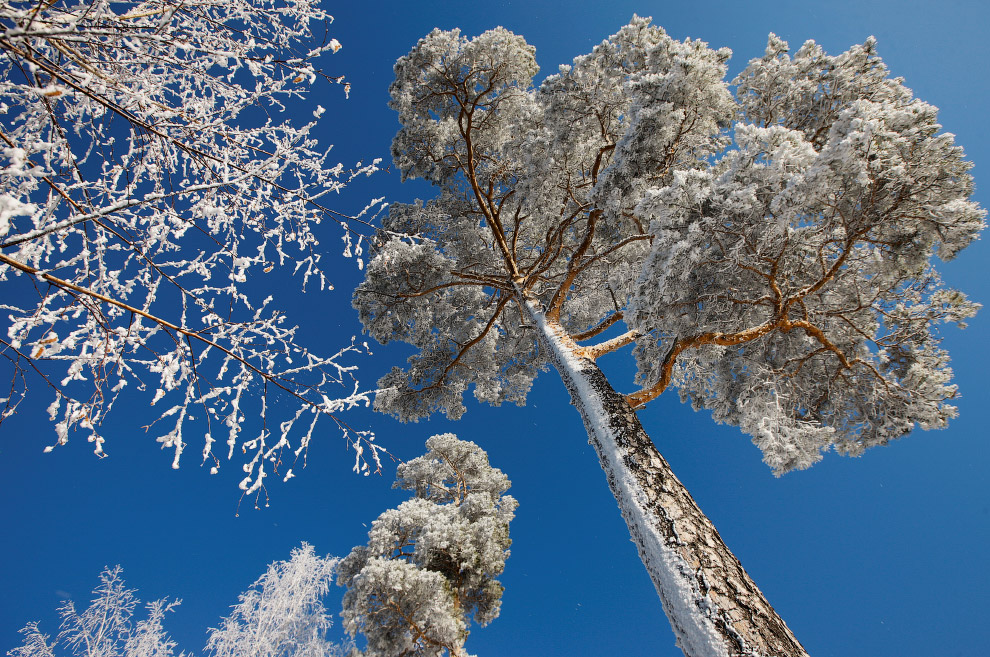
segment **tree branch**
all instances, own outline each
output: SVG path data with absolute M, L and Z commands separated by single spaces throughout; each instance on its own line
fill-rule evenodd
M 603 320 L 597 325 L 583 332 L 570 336 L 576 342 L 587 340 L 598 335 L 606 330 L 615 323 L 623 319 L 623 315 L 622 311 L 617 311 Z
M 619 349 L 635 341 L 641 334 L 635 330 L 630 330 L 623 334 L 607 341 L 594 345 L 586 347 L 579 347 L 576 352 L 579 356 L 594 360 L 601 356 Z
M 155 323 L 178 334 L 198 341 L 221 352 L 244 366 L 267 382 L 271 382 L 275 386 L 312 409 L 328 416 L 343 429 L 351 429 L 335 415 L 290 387 L 291 380 L 268 373 L 251 363 L 242 356 L 237 355 L 227 348 L 202 335 L 202 333 L 184 328 L 142 310 L 100 293 L 71 283 L 4 255 L 0 253 L 0 261 L 25 273 L 38 277 L 55 286 L 113 305 L 150 320 Z

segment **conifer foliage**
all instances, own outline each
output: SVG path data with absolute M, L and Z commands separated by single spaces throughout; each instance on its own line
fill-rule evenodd
M 776 473 L 808 467 L 830 449 L 855 455 L 913 429 L 943 427 L 955 412 L 947 354 L 938 347 L 940 324 L 962 323 L 979 308 L 960 292 L 943 287 L 931 258 L 952 259 L 985 225 L 961 149 L 937 122 L 936 108 L 913 97 L 901 79 L 890 77 L 872 40 L 832 57 L 811 41 L 791 55 L 787 43 L 772 35 L 765 56 L 752 61 L 731 88 L 724 79 L 729 52 L 697 41 L 680 42 L 638 17 L 596 48 L 534 87 L 535 51 L 522 37 L 500 28 L 471 39 L 436 29 L 397 63 L 391 103 L 403 126 L 392 141 L 394 158 L 406 178 L 424 177 L 440 189 L 430 201 L 392 205 L 381 235 L 382 245 L 354 299 L 368 333 L 380 341 L 404 340 L 419 348 L 406 369 L 396 368 L 381 380 L 375 407 L 409 421 L 439 411 L 455 419 L 464 412 L 463 396 L 470 388 L 481 401 L 523 403 L 532 381 L 548 362 L 520 304 L 530 298 L 576 342 L 591 340 L 613 325 L 629 329 L 618 339 L 582 348 L 595 358 L 634 343 L 639 389 L 628 396 L 637 409 L 673 386 L 686 399 L 750 434 Z
M 428 453 L 399 466 L 395 487 L 411 491 L 415 497 L 382 514 L 373 524 L 367 545 L 358 546 L 340 563 L 338 582 L 348 588 L 343 599 L 343 626 L 353 637 L 360 631 L 367 640 L 366 657 L 438 657 L 442 655 L 461 656 L 471 620 L 484 627 L 499 615 L 503 587 L 496 578 L 502 572 L 509 553 L 509 526 L 518 502 L 506 493 L 511 483 L 501 471 L 489 465 L 486 453 L 474 443 L 460 440 L 450 433 L 431 437 L 427 442 Z

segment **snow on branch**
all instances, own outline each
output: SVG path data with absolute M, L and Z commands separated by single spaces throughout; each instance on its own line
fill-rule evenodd
M 269 299 L 257 299 L 248 279 L 280 269 L 299 272 L 300 287 L 332 288 L 321 263 L 319 224 L 328 219 L 342 229 L 349 255 L 360 260 L 371 219 L 383 205 L 379 198 L 354 217 L 330 209 L 326 202 L 356 176 L 375 172 L 379 161 L 344 168 L 315 137 L 323 107 L 301 122 L 280 113 L 318 82 L 343 83 L 343 77 L 319 69 L 320 58 L 342 48 L 327 30 L 333 19 L 314 0 L 195 0 L 183 3 L 56 0 L 52 3 L 10 2 L 0 9 L 0 212 L 1 360 L 12 381 L 0 398 L 0 423 L 26 398 L 46 393 L 54 397 L 48 411 L 57 432 L 53 446 L 66 444 L 72 431 L 85 431 L 97 455 L 104 456 L 104 438 L 97 429 L 127 385 L 150 392 L 157 410 L 146 425 L 179 466 L 191 420 L 205 425 L 202 457 L 215 473 L 222 459 L 243 454 L 245 475 L 240 485 L 246 494 L 263 492 L 266 477 L 275 471 L 291 478 L 291 461 L 303 455 L 322 417 L 331 423 L 358 452 L 358 471 L 378 470 L 381 451 L 370 432 L 353 430 L 339 417 L 342 410 L 371 402 L 356 380 L 355 357 L 367 350 L 353 341 L 326 357 L 297 344 L 296 331 Z M 256 423 L 245 411 L 247 397 L 259 397 L 261 428 L 252 440 L 242 434 Z M 275 403 L 271 390 L 295 404 Z

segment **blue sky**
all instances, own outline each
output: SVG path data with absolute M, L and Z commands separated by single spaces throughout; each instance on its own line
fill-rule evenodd
M 811 654 L 820 657 L 969 656 L 986 653 L 985 611 L 990 605 L 988 452 L 983 414 L 990 405 L 988 330 L 990 313 L 984 311 L 963 331 L 949 328 L 944 334 L 961 390 L 960 416 L 946 432 L 917 432 L 855 460 L 831 455 L 812 469 L 775 479 L 746 437 L 665 395 L 641 413 L 644 426 L 754 579 Z M 271 507 L 255 511 L 250 500 L 238 507 L 237 468 L 228 466 L 213 478 L 190 457 L 178 472 L 141 427 L 149 420 L 145 399 L 135 398 L 104 427 L 109 458 L 97 461 L 83 439 L 45 456 L 40 449 L 52 439 L 41 402 L 22 411 L 0 428 L 0 591 L 0 649 L 18 644 L 17 629 L 32 619 L 56 634 L 55 607 L 66 594 L 82 604 L 104 565 L 122 564 L 127 582 L 147 600 L 170 595 L 184 600 L 167 625 L 183 649 L 200 652 L 208 625 L 213 625 L 270 561 L 287 558 L 291 548 L 306 540 L 322 553 L 343 554 L 363 540 L 372 519 L 404 498 L 390 489 L 394 466 L 382 477 L 357 477 L 350 470 L 352 457 L 333 433 L 316 440 L 297 479 L 270 487 Z M 771 30 L 796 46 L 810 38 L 835 54 L 873 34 L 886 64 L 921 98 L 941 108 L 940 119 L 976 165 L 977 200 L 990 207 L 990 151 L 985 116 L 990 96 L 989 7 L 981 2 L 710 2 L 690 10 L 684 2 L 527 2 L 352 2 L 334 8 L 333 34 L 345 47 L 324 64 L 329 73 L 346 74 L 353 86 L 348 102 L 332 87 L 312 99 L 328 108 L 327 135 L 342 162 L 387 156 L 397 120 L 385 105 L 393 62 L 433 27 L 459 28 L 469 36 L 501 24 L 535 44 L 543 75 L 592 48 L 636 14 L 650 16 L 676 38 L 693 37 L 734 50 L 730 75 L 761 54 Z M 482 445 L 513 482 L 512 493 L 520 502 L 507 569 L 502 616 L 489 627 L 474 631 L 466 647 L 478 656 L 680 655 L 564 388 L 550 371 L 538 380 L 527 408 L 470 406 L 463 421 L 403 425 L 370 413 L 355 414 L 351 424 L 374 426 L 380 440 L 401 459 L 418 455 L 427 436 L 449 430 Z M 358 274 L 351 263 L 342 261 L 334 292 L 279 297 L 307 343 L 331 349 L 360 330 L 348 301 Z M 941 268 L 948 283 L 987 305 L 990 250 L 984 240 Z M 398 175 L 382 173 L 345 189 L 335 207 L 352 212 L 377 195 L 406 202 L 432 193 L 422 184 L 398 185 Z M 363 361 L 363 380 L 369 385 L 408 353 L 389 346 Z M 619 389 L 631 389 L 631 374 L 619 354 L 604 362 Z M 337 251 L 338 234 L 328 226 L 323 245 Z

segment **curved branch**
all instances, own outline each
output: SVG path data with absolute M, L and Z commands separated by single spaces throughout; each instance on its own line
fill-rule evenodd
M 674 343 L 661 364 L 661 374 L 659 380 L 653 385 L 626 396 L 626 400 L 633 409 L 638 409 L 659 396 L 668 386 L 672 376 L 673 366 L 678 355 L 688 349 L 705 345 L 732 346 L 751 341 L 768 334 L 779 326 L 780 321 L 765 323 L 749 329 L 735 333 L 709 332 L 682 339 L 675 339 Z
M 446 366 L 444 370 L 436 381 L 421 390 L 424 390 L 440 386 L 446 378 L 449 373 L 459 362 L 466 353 L 486 336 L 494 325 L 504 307 L 513 297 L 506 295 L 500 299 L 491 317 L 484 328 L 479 335 L 465 343 L 451 362 Z
M 615 323 L 623 319 L 623 315 L 622 310 L 614 313 L 595 326 L 588 330 L 571 336 L 572 339 L 576 342 L 587 340 L 598 335 L 606 330 Z
M 792 320 L 783 317 L 763 323 L 755 327 L 734 333 L 710 332 L 676 340 L 662 362 L 660 378 L 655 384 L 626 396 L 626 400 L 634 409 L 638 409 L 659 396 L 669 385 L 672 375 L 673 366 L 678 355 L 688 349 L 706 345 L 733 346 L 756 340 L 776 330 L 787 332 L 797 329 L 804 331 L 807 335 L 820 343 L 825 350 L 834 354 L 838 359 L 842 370 L 852 369 L 853 365 L 864 363 L 861 359 L 849 359 L 842 350 L 829 340 L 822 329 L 806 320 Z M 787 306 L 794 300 L 788 300 Z

